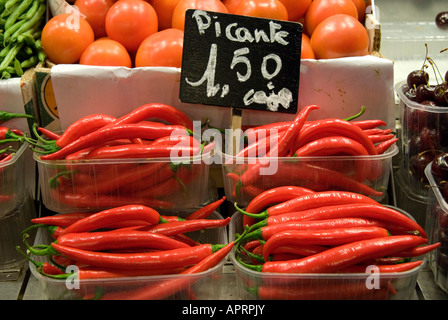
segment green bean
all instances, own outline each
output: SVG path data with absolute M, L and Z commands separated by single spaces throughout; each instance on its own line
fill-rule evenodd
M 16 58 L 14 58 L 14 66 L 15 74 L 18 76 L 22 76 L 23 74 L 23 69 L 22 69 L 20 61 Z
M 32 18 L 37 11 L 37 10 L 39 6 L 39 2 L 38 0 L 34 0 L 30 8 L 26 14 L 25 19 L 28 20 Z
M 5 70 L 6 71 L 2 71 L 2 75 L 0 79 L 7 79 L 11 78 L 11 74 L 7 71 Z
M 18 7 L 16 7 L 14 11 L 12 13 L 7 19 L 5 23 L 5 30 L 6 30 L 10 27 L 16 22 L 18 18 L 25 10 L 29 8 L 33 1 L 34 0 L 22 0 Z
M 12 34 L 19 29 L 22 25 L 26 24 L 27 21 L 26 20 L 22 20 L 17 22 L 7 30 L 5 30 L 3 42 L 4 44 L 8 42 Z
M 5 4 L 5 9 L 8 10 L 10 9 L 17 4 L 20 0 L 7 0 Z
M 18 53 L 22 48 L 24 44 L 22 43 L 16 43 L 18 44 L 14 44 L 8 53 L 0 64 L 0 71 L 6 70 L 4 69 L 8 66 L 9 66 Z
M 35 66 L 39 61 L 38 57 L 35 54 L 28 59 L 21 62 L 21 66 L 23 70 L 24 69 L 30 68 Z
M 31 28 L 40 26 L 41 22 L 42 22 L 41 19 L 44 14 L 46 10 L 46 5 L 42 3 L 41 3 L 36 13 L 31 19 L 27 21 L 18 28 L 11 36 L 12 41 L 16 40 L 19 35 L 27 30 Z

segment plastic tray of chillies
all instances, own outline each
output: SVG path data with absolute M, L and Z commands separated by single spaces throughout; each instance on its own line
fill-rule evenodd
M 350 118 L 344 119 L 332 118 L 316 120 L 307 120 L 311 112 L 318 113 L 319 106 L 310 105 L 303 108 L 293 121 L 278 122 L 247 129 L 244 134 L 247 143 L 243 144 L 242 150 L 233 155 L 226 150 L 222 151 L 222 168 L 226 195 L 229 200 L 243 204 L 247 204 L 260 193 L 274 187 L 289 185 L 305 187 L 314 191 L 343 190 L 361 193 L 380 201 L 386 199 L 393 155 L 398 154 L 397 139 L 392 131 L 383 120 L 358 120 Z
M 342 191 L 311 192 L 307 189 L 295 186 L 283 186 L 268 190 L 252 200 L 246 208 L 242 209 L 236 204 L 236 212 L 231 218 L 229 240 L 240 238 L 231 255 L 231 260 L 235 266 L 238 297 L 242 299 L 283 300 L 360 300 L 413 299 L 418 274 L 426 262 L 426 254 L 438 247 L 440 243 L 428 244 L 425 232 L 410 215 L 395 208 L 381 204 L 370 198 L 360 194 Z
M 448 165 L 447 161 L 448 157 L 448 153 L 441 153 L 435 157 L 433 161 L 427 165 L 425 172 L 430 188 L 428 200 L 426 220 L 426 229 L 431 243 L 441 242 L 441 246 L 429 254 L 429 260 L 428 258 L 430 268 L 434 275 L 434 279 L 438 286 L 448 293 L 448 208 L 447 201 L 448 197 L 447 188 Z
M 128 205 L 104 210 L 93 213 L 68 213 L 36 218 L 31 220 L 33 224 L 22 232 L 23 245 L 17 248 L 30 262 L 30 269 L 42 287 L 44 299 L 54 300 L 89 299 L 110 300 L 219 299 L 221 292 L 220 280 L 223 266 L 234 244 L 228 241 L 226 226 L 230 223 L 230 218 L 224 219 L 216 210 L 223 201 L 219 200 L 191 212 L 184 218 L 174 215 L 164 215 L 153 209 L 142 205 Z M 28 234 L 36 228 L 38 229 L 34 244 L 30 244 Z
M 401 165 L 409 185 L 416 191 L 422 194 L 426 195 L 426 191 L 425 185 L 428 182 L 424 171 L 426 167 L 434 158 L 439 153 L 448 151 L 448 136 L 444 134 L 447 130 L 448 110 L 447 82 L 448 76 L 448 72 L 443 76 L 437 68 L 436 63 L 431 59 L 427 57 L 421 69 L 412 71 L 408 75 L 407 79 L 400 82 L 395 85 L 395 91 L 398 95 L 399 99 L 399 108 L 402 133 L 400 138 L 402 155 Z M 434 70 L 434 76 L 429 75 L 429 70 L 425 69 L 430 64 Z
M 28 151 L 28 144 L 23 139 L 25 132 L 9 125 L 8 121 L 15 118 L 31 118 L 32 116 L 24 114 L 0 111 L 0 218 L 12 212 L 25 196 L 25 190 L 27 189 L 26 182 L 25 171 L 26 155 Z
M 203 145 L 192 135 L 192 121 L 184 114 L 177 109 L 165 104 L 150 103 L 141 106 L 118 118 L 102 114 L 90 114 L 74 122 L 60 135 L 34 125 L 34 132 L 38 137 L 38 143 L 32 142 L 38 167 L 43 203 L 48 209 L 58 212 L 66 212 L 74 210 L 89 211 L 122 205 L 129 203 L 138 203 L 159 209 L 190 209 L 201 205 L 207 201 L 209 167 L 205 163 L 204 159 L 210 156 L 214 144 Z

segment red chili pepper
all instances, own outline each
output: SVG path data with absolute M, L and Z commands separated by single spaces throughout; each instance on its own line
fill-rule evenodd
M 281 186 L 279 187 L 272 188 L 261 193 L 257 196 L 252 199 L 246 208 L 246 212 L 255 213 L 259 213 L 260 211 L 273 204 L 283 202 L 305 194 L 313 193 L 313 191 L 307 188 L 296 186 Z M 244 214 L 243 219 L 243 225 L 252 225 L 257 220 Z
M 182 157 L 189 157 L 199 155 L 201 151 L 201 148 L 189 147 L 183 147 L 167 145 L 125 144 L 127 145 L 109 146 L 105 146 L 96 148 L 89 152 L 86 158 L 89 159 L 115 159 L 138 158 L 159 158 Z
M 284 133 L 281 137 L 279 142 L 278 142 L 277 146 L 272 147 L 266 156 L 268 157 L 274 155 L 274 156 L 283 157 L 289 155 L 294 144 L 295 139 L 299 134 L 308 117 L 310 112 L 320 108 L 316 105 L 309 105 L 300 110 L 300 111 L 294 120 L 291 125 Z
M 19 136 L 23 136 L 24 132 L 18 129 L 5 127 L 4 126 L 0 126 L 0 140 L 3 140 L 8 139 L 7 134 L 9 132 L 13 133 L 14 134 Z
M 88 232 L 70 233 L 59 236 L 57 243 L 61 245 L 85 250 L 98 251 L 135 248 L 140 249 L 148 248 L 152 249 L 165 250 L 190 247 L 190 246 L 180 241 L 171 238 L 166 235 L 136 230 L 123 229 L 125 230 L 120 230 L 93 232 Z
M 398 141 L 398 138 L 393 138 L 378 144 L 374 147 L 376 148 L 378 154 L 382 154 L 386 152 L 394 143 Z
M 242 186 L 255 185 L 265 182 L 273 181 L 278 183 L 280 181 L 285 185 L 291 185 L 295 183 L 299 185 L 313 189 L 317 185 L 323 185 L 326 190 L 331 189 L 337 189 L 348 190 L 371 196 L 382 196 L 383 192 L 377 191 L 363 183 L 340 172 L 315 165 L 307 163 L 295 163 L 281 162 L 277 167 L 276 172 L 266 178 L 270 181 L 260 181 L 263 177 L 259 172 L 258 167 L 254 166 L 249 169 L 240 176 L 240 183 Z M 313 187 L 308 187 L 308 185 L 313 185 Z
M 132 292 L 127 292 L 125 296 L 121 293 L 107 293 L 100 299 L 105 300 L 127 299 L 125 300 L 157 300 L 164 299 L 190 286 L 201 278 L 182 277 L 182 275 L 193 274 L 206 271 L 218 265 L 222 260 L 226 258 L 234 246 L 235 242 L 233 241 L 228 244 L 191 267 L 182 272 L 180 277 L 176 277 L 150 285 L 139 288 Z
M 300 157 L 315 156 L 327 156 L 332 155 L 347 154 L 355 156 L 365 156 L 370 155 L 362 144 L 350 138 L 342 136 L 329 136 L 327 137 L 319 138 L 311 141 L 301 147 L 295 151 L 296 156 Z
M 59 150 L 55 149 L 52 153 L 42 155 L 41 160 L 52 160 L 63 159 L 68 155 L 91 146 L 119 139 L 135 139 L 137 138 L 153 140 L 177 132 L 178 135 L 184 132 L 187 134 L 185 127 L 174 125 L 157 126 L 139 123 L 141 124 L 125 124 L 109 126 L 106 126 L 78 138 Z
M 223 245 L 217 245 L 207 244 L 191 247 L 157 251 L 153 252 L 133 253 L 113 253 L 84 250 L 63 246 L 53 242 L 51 245 L 56 251 L 82 264 L 101 267 L 127 269 L 144 269 L 148 270 L 155 269 L 182 267 L 198 263 L 206 257 L 223 247 Z
M 373 128 L 371 129 L 365 129 L 364 132 L 365 133 L 369 136 L 372 135 L 388 135 L 392 133 L 394 131 L 391 129 L 387 129 Z
M 262 239 L 266 240 L 279 232 L 289 230 L 314 230 L 336 228 L 366 227 L 376 226 L 385 228 L 385 224 L 378 221 L 361 218 L 355 218 L 350 217 L 346 218 L 332 218 L 320 220 L 303 220 L 269 224 L 270 218 L 268 218 L 257 223 L 248 229 L 249 233 L 245 236 L 245 240 L 258 239 Z M 280 215 L 279 216 L 275 216 L 272 218 L 284 216 Z
M 130 269 L 121 269 L 107 268 L 92 266 L 78 266 L 77 271 L 75 275 L 77 279 L 82 280 L 90 280 L 107 279 L 129 277 L 159 276 L 175 274 L 181 273 L 186 267 L 167 268 L 146 270 L 147 269 L 138 269 L 134 270 Z M 70 273 L 72 274 L 67 274 L 67 276 L 74 276 L 74 274 Z
M 120 124 L 131 123 L 136 123 L 153 118 L 160 119 L 166 121 L 171 124 L 176 125 L 180 125 L 185 127 L 190 130 L 193 130 L 193 125 L 191 120 L 184 113 L 177 109 L 169 105 L 158 103 L 149 103 L 136 108 L 129 113 L 117 119 L 114 123 L 110 124 L 110 126 L 115 126 Z
M 383 135 L 385 134 L 382 134 L 378 135 L 368 135 L 369 138 L 374 144 L 377 143 L 383 142 L 391 139 L 395 137 L 395 135 L 393 134 Z
M 220 199 L 209 204 L 195 211 L 186 217 L 186 220 L 204 219 L 206 218 L 220 207 L 220 205 L 226 200 L 225 196 Z
M 405 272 L 413 269 L 421 265 L 424 262 L 420 260 L 418 261 L 406 262 L 397 264 L 385 265 L 375 265 L 375 271 L 372 272 L 386 273 Z M 338 271 L 342 273 L 365 273 L 369 265 L 355 265 L 348 267 Z
M 252 143 L 245 148 L 238 152 L 235 156 L 225 162 L 232 164 L 236 159 L 240 158 L 255 157 L 259 157 L 266 156 L 266 153 L 270 150 L 272 146 L 280 140 L 283 136 L 284 132 L 270 134 L 266 137 L 260 139 L 253 143 Z
M 349 121 L 364 130 L 369 129 L 375 128 L 383 126 L 385 126 L 388 124 L 384 121 L 379 119 L 375 119 L 371 120 L 363 120 Z
M 51 140 L 57 140 L 62 136 L 54 132 L 49 129 L 42 127 L 38 127 L 37 129 L 48 138 Z
M 402 231 L 417 231 L 422 237 L 426 237 L 426 234 L 423 228 L 415 221 L 398 211 L 392 208 L 384 206 L 378 203 L 353 203 L 330 205 L 331 204 L 295 212 L 291 211 L 286 213 L 276 215 L 272 215 L 267 218 L 267 224 L 272 225 L 279 223 L 284 223 L 290 221 L 320 220 L 327 219 L 335 219 L 351 217 L 352 218 L 361 218 L 374 219 L 386 224 L 385 226 L 389 231 L 393 231 L 397 230 Z
M 163 223 L 149 226 L 141 229 L 147 232 L 150 232 L 160 234 L 167 236 L 173 236 L 171 235 L 181 234 L 194 231 L 203 230 L 211 228 L 226 227 L 230 222 L 230 217 L 223 219 L 201 219 L 178 221 L 174 221 L 167 223 Z
M 12 153 L 8 154 L 7 154 L 2 158 L 0 159 L 0 163 L 6 163 L 6 162 L 11 160 L 14 154 Z
M 365 281 L 356 280 L 352 282 L 342 281 L 326 283 L 324 285 L 320 284 L 309 284 L 305 283 L 294 286 L 280 286 L 262 285 L 251 290 L 259 299 L 268 300 L 368 300 L 387 299 L 390 295 L 389 289 L 385 287 L 378 289 L 370 289 L 366 286 Z
M 109 195 L 78 194 L 69 193 L 65 192 L 57 192 L 55 197 L 59 203 L 72 207 L 77 208 L 88 208 L 92 209 L 101 208 L 107 208 L 121 206 L 126 205 L 132 203 L 143 205 L 150 207 L 165 209 L 170 209 L 173 207 L 173 203 L 166 201 L 154 199 L 140 199 L 133 197 L 126 197 L 122 195 L 113 196 Z
M 267 261 L 261 266 L 252 266 L 239 261 L 247 267 L 257 271 L 283 273 L 330 273 L 335 272 L 349 266 L 360 263 L 368 259 L 391 255 L 401 251 L 416 247 L 427 242 L 427 239 L 418 236 L 408 235 L 399 235 L 395 236 L 382 237 L 365 240 L 357 241 L 331 248 L 320 253 L 311 256 L 296 260 L 271 262 Z
M 61 148 L 66 146 L 81 137 L 97 130 L 117 120 L 112 116 L 104 114 L 90 114 L 80 118 L 67 127 L 58 140 L 57 138 L 56 145 Z
M 65 214 L 60 214 L 49 216 L 40 217 L 34 218 L 31 219 L 31 222 L 37 224 L 44 224 L 48 225 L 59 226 L 65 228 L 69 226 L 75 222 L 88 216 L 92 214 L 90 213 L 63 213 Z
M 266 210 L 260 213 L 253 214 L 242 210 L 235 204 L 237 210 L 246 215 L 258 219 L 264 219 L 273 216 L 291 212 L 300 211 L 332 205 L 341 206 L 345 204 L 353 204 L 357 203 L 364 204 L 371 204 L 378 205 L 378 202 L 368 197 L 361 194 L 351 192 L 339 191 L 324 191 L 322 192 L 316 192 L 303 195 L 270 207 Z
M 294 148 L 295 150 L 315 139 L 327 136 L 345 136 L 361 143 L 370 155 L 374 155 L 378 154 L 373 143 L 359 126 L 355 125 L 351 122 L 339 119 L 324 119 L 322 120 L 316 120 L 310 125 L 303 129 L 297 137 Z
M 32 259 L 24 252 L 21 250 L 19 246 L 16 246 L 16 250 L 29 261 L 34 264 L 38 272 L 42 273 L 41 274 L 49 276 L 65 274 L 62 270 L 55 266 L 47 262 L 39 262 Z
M 432 251 L 441 246 L 441 242 L 439 242 L 432 244 L 418 247 L 406 250 L 406 251 L 399 252 L 395 254 L 395 257 L 415 257 L 423 255 L 428 253 Z
M 149 207 L 141 205 L 126 205 L 124 206 L 116 207 L 111 209 L 107 209 L 90 215 L 76 222 L 65 228 L 64 233 L 65 234 L 76 232 L 81 232 L 92 231 L 97 229 L 104 228 L 113 223 L 125 220 L 144 220 L 151 224 L 157 224 L 163 221 L 157 211 Z
M 276 247 L 291 245 L 303 245 L 338 246 L 356 241 L 358 241 L 389 236 L 388 231 L 384 228 L 373 226 L 369 226 L 365 227 L 356 227 L 309 230 L 290 230 L 280 231 L 274 234 L 267 239 L 263 247 L 263 256 L 265 261 L 269 261 L 269 256 Z

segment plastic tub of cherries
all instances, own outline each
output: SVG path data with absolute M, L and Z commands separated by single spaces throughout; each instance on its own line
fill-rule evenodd
M 434 158 L 439 153 L 448 151 L 448 110 L 448 71 L 444 74 L 441 73 L 432 59 L 426 57 L 422 67 L 409 73 L 407 79 L 396 84 L 394 88 L 399 97 L 399 108 L 402 131 L 401 136 L 402 162 L 401 166 L 407 176 L 408 182 L 414 190 L 424 192 L 428 191 L 425 187 L 427 180 L 424 171 L 426 167 Z M 429 63 L 434 71 L 434 76 L 430 76 L 427 70 Z
M 428 237 L 430 243 L 440 242 L 442 245 L 428 255 L 429 266 L 434 275 L 435 282 L 446 292 L 448 292 L 448 206 L 447 202 L 448 198 L 448 153 L 439 153 L 431 163 L 427 165 L 425 171 L 430 189 L 427 210 L 425 227 Z

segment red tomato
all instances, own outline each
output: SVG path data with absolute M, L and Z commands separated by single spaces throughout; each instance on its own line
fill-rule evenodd
M 352 0 L 355 5 L 357 9 L 358 15 L 358 20 L 363 23 L 365 19 L 366 9 L 366 4 L 365 0 Z
M 158 31 L 158 20 L 156 12 L 152 6 L 149 3 L 142 0 L 119 0 L 110 8 L 107 14 L 105 23 L 107 35 L 110 39 L 118 41 L 130 52 L 135 52 L 143 40 L 152 34 Z
M 235 10 L 235 14 L 263 18 L 281 20 L 288 20 L 288 13 L 286 7 L 278 0 L 242 0 L 238 5 Z
M 347 14 L 352 16 L 357 19 L 358 15 L 357 10 L 352 0 L 313 0 L 306 13 L 304 22 L 304 26 L 308 35 L 311 36 L 314 30 L 320 22 L 333 15 L 338 14 Z
M 301 52 L 301 59 L 315 59 L 315 55 L 311 46 L 310 39 L 306 34 L 302 33 Z
M 184 32 L 181 30 L 174 28 L 169 28 L 158 32 L 150 36 L 143 41 L 138 50 L 135 57 L 135 66 L 138 67 L 150 66 L 181 67 L 182 61 L 183 40 Z
M 226 7 L 229 13 L 234 14 L 236 8 L 241 1 L 242 0 L 222 0 L 222 2 Z
M 132 68 L 132 62 L 128 52 L 124 46 L 117 41 L 106 38 L 102 38 L 95 41 L 86 48 L 81 56 L 79 63 L 85 65 L 108 66 L 122 66 Z
M 105 19 L 108 9 L 114 4 L 115 0 L 76 0 L 74 4 L 85 17 L 89 23 L 93 30 L 96 38 L 98 38 L 106 36 L 105 23 Z
M 353 56 L 362 56 L 368 54 L 369 37 L 366 28 L 357 19 L 349 15 L 341 14 L 337 14 L 326 19 L 317 26 L 312 35 L 310 41 L 313 50 L 317 59 L 329 59 Z
M 279 0 L 286 8 L 288 12 L 288 19 L 291 21 L 297 21 L 303 17 L 304 17 L 306 12 L 312 1 L 313 0 Z
M 211 11 L 221 13 L 228 13 L 226 6 L 219 0 L 180 0 L 173 12 L 172 21 L 172 27 L 177 29 L 184 30 L 185 17 L 185 13 L 187 9 L 197 9 L 207 11 Z
M 88 22 L 83 18 L 75 19 L 73 14 L 68 13 L 54 16 L 45 25 L 42 31 L 41 38 L 43 48 L 49 60 L 57 64 L 66 64 L 77 63 L 86 47 L 94 41 L 94 33 Z
M 158 16 L 159 27 L 159 31 L 160 31 L 167 28 L 171 28 L 172 24 L 172 17 L 174 9 L 179 2 L 181 0 L 151 0 L 150 2 L 156 11 L 156 12 Z

